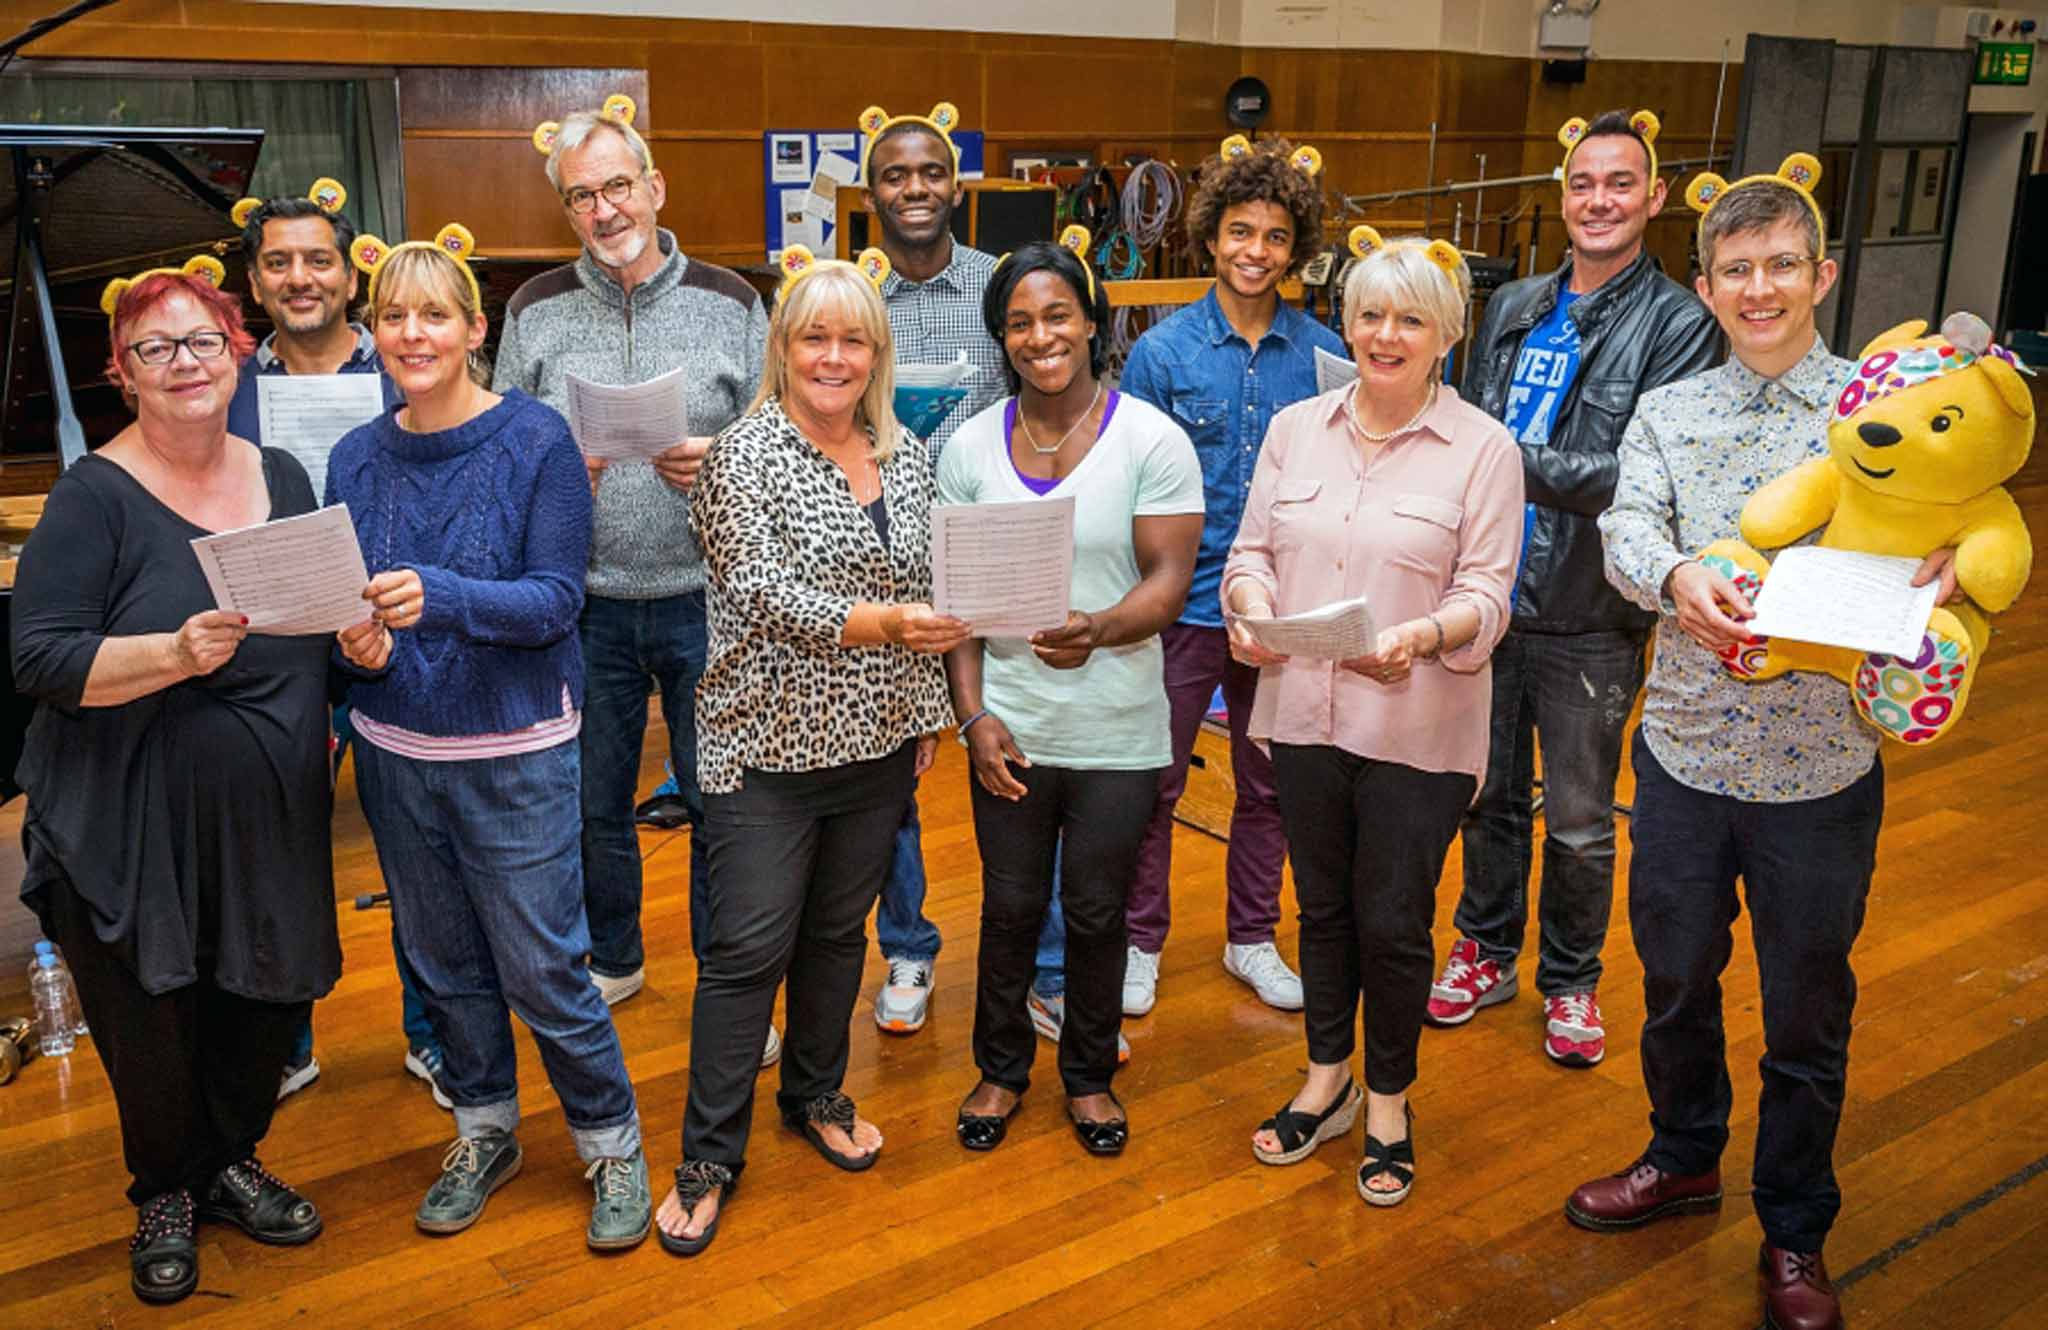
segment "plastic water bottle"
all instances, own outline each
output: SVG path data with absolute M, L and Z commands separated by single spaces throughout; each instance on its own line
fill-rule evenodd
M 30 984 L 35 1008 L 39 1052 L 46 1057 L 60 1057 L 68 1054 L 75 1045 L 75 998 L 69 973 L 53 950 L 39 947 L 32 967 Z
M 74 1038 L 86 1038 L 90 1033 L 77 997 L 75 979 L 70 978 L 67 961 L 61 947 L 45 939 L 36 942 L 29 969 L 31 982 L 39 963 L 38 959 L 45 951 L 54 954 L 60 966 L 67 974 L 71 995 L 69 1007 Z

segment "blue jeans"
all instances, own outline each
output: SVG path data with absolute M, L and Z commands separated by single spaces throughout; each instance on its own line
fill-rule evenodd
M 583 961 L 588 945 L 578 841 L 579 746 L 566 741 L 546 750 L 511 757 L 441 762 L 406 759 L 361 742 L 356 745 L 359 788 L 394 908 L 394 919 L 446 1058 L 439 1083 L 453 1102 L 458 1134 L 471 1137 L 485 1127 L 511 1131 L 518 1123 L 516 1048 L 509 1016 L 515 1012 L 531 1031 L 582 1159 L 629 1156 L 640 1147 L 639 1119 L 617 1032 Z
M 1044 997 L 1061 997 L 1065 990 L 1065 927 L 1061 887 L 1061 849 L 1055 848 L 1052 889 L 1037 943 L 1034 961 L 1033 991 Z
M 419 983 L 406 959 L 398 937 L 396 918 L 394 914 L 391 942 L 401 987 L 402 1023 L 409 1050 L 424 1048 L 438 1051 L 440 1046 L 419 991 Z M 289 1066 L 301 1066 L 312 1054 L 314 1042 L 311 1012 L 300 1032 L 288 1061 Z
M 1540 885 L 1537 989 L 1547 997 L 1597 988 L 1612 907 L 1616 839 L 1613 801 L 1629 714 L 1644 678 L 1644 642 L 1635 634 L 1617 631 L 1556 635 L 1510 629 L 1492 654 L 1492 733 L 1484 782 L 1463 823 L 1463 889 L 1453 918 L 1460 935 L 1476 942 L 1482 955 L 1507 967 L 1521 952 L 1528 918 L 1533 825 L 1534 746 L 1539 739 L 1543 756 L 1544 836 Z
M 875 917 L 878 949 L 885 958 L 932 962 L 941 948 L 941 937 L 937 926 L 923 913 L 927 884 L 921 846 L 921 826 L 914 788 L 895 837 L 891 863 L 880 895 Z
M 689 821 L 691 944 L 700 961 L 709 931 L 702 837 L 702 796 L 697 784 L 695 690 L 704 668 L 707 648 L 704 600 L 702 592 L 638 601 L 588 595 L 579 626 L 587 686 L 581 735 L 582 873 L 590 936 L 590 969 L 611 978 L 639 971 L 645 960 L 640 920 L 643 878 L 634 814 L 650 687 L 657 689 L 669 736 L 669 759 Z

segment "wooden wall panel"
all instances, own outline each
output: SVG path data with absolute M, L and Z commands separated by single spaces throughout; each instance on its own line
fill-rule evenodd
M 476 236 L 479 253 L 503 257 L 573 253 L 578 243 L 566 220 L 559 199 L 548 186 L 541 161 L 527 137 L 408 137 L 404 145 L 408 237 L 429 240 L 447 221 L 462 221 Z
M 656 102 L 673 108 L 665 123 L 671 128 L 697 132 L 723 131 L 755 137 L 770 124 L 767 101 L 768 84 L 764 74 L 767 49 L 759 44 L 730 42 L 663 42 L 649 44 L 646 73 L 650 93 Z
M 654 121 L 648 73 L 640 68 L 528 68 L 482 71 L 469 67 L 442 66 L 403 69 L 400 78 L 400 108 L 404 132 L 523 128 L 529 132 L 542 120 L 557 119 L 575 109 L 597 109 L 611 93 L 623 92 L 635 99 L 638 108 L 635 123 L 644 133 Z

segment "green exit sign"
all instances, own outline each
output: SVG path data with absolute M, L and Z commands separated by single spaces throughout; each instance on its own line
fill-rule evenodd
M 2024 85 L 2029 82 L 2034 52 L 2034 43 L 1981 42 L 1978 47 L 1977 61 L 1972 82 L 1979 85 Z

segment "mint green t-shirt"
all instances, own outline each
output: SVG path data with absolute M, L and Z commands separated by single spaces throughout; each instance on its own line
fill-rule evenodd
M 1168 766 L 1171 753 L 1161 642 L 1156 636 L 1128 646 L 1098 649 L 1076 670 L 1055 670 L 1040 662 L 1025 639 L 988 639 L 984 641 L 983 706 L 1006 724 L 1021 750 L 1037 765 L 1075 769 L 1138 770 Z M 1108 427 L 1073 471 L 1043 498 L 1075 498 L 1075 546 L 1070 588 L 1071 607 L 1085 612 L 1106 609 L 1123 599 L 1141 580 L 1133 540 L 1133 517 L 1203 513 L 1204 497 L 1199 460 L 1186 434 L 1169 416 L 1139 399 L 1118 395 Z M 1037 497 L 1016 472 L 1005 435 L 1005 398 L 960 426 L 941 455 L 937 479 L 940 502 L 952 504 L 1031 500 Z

